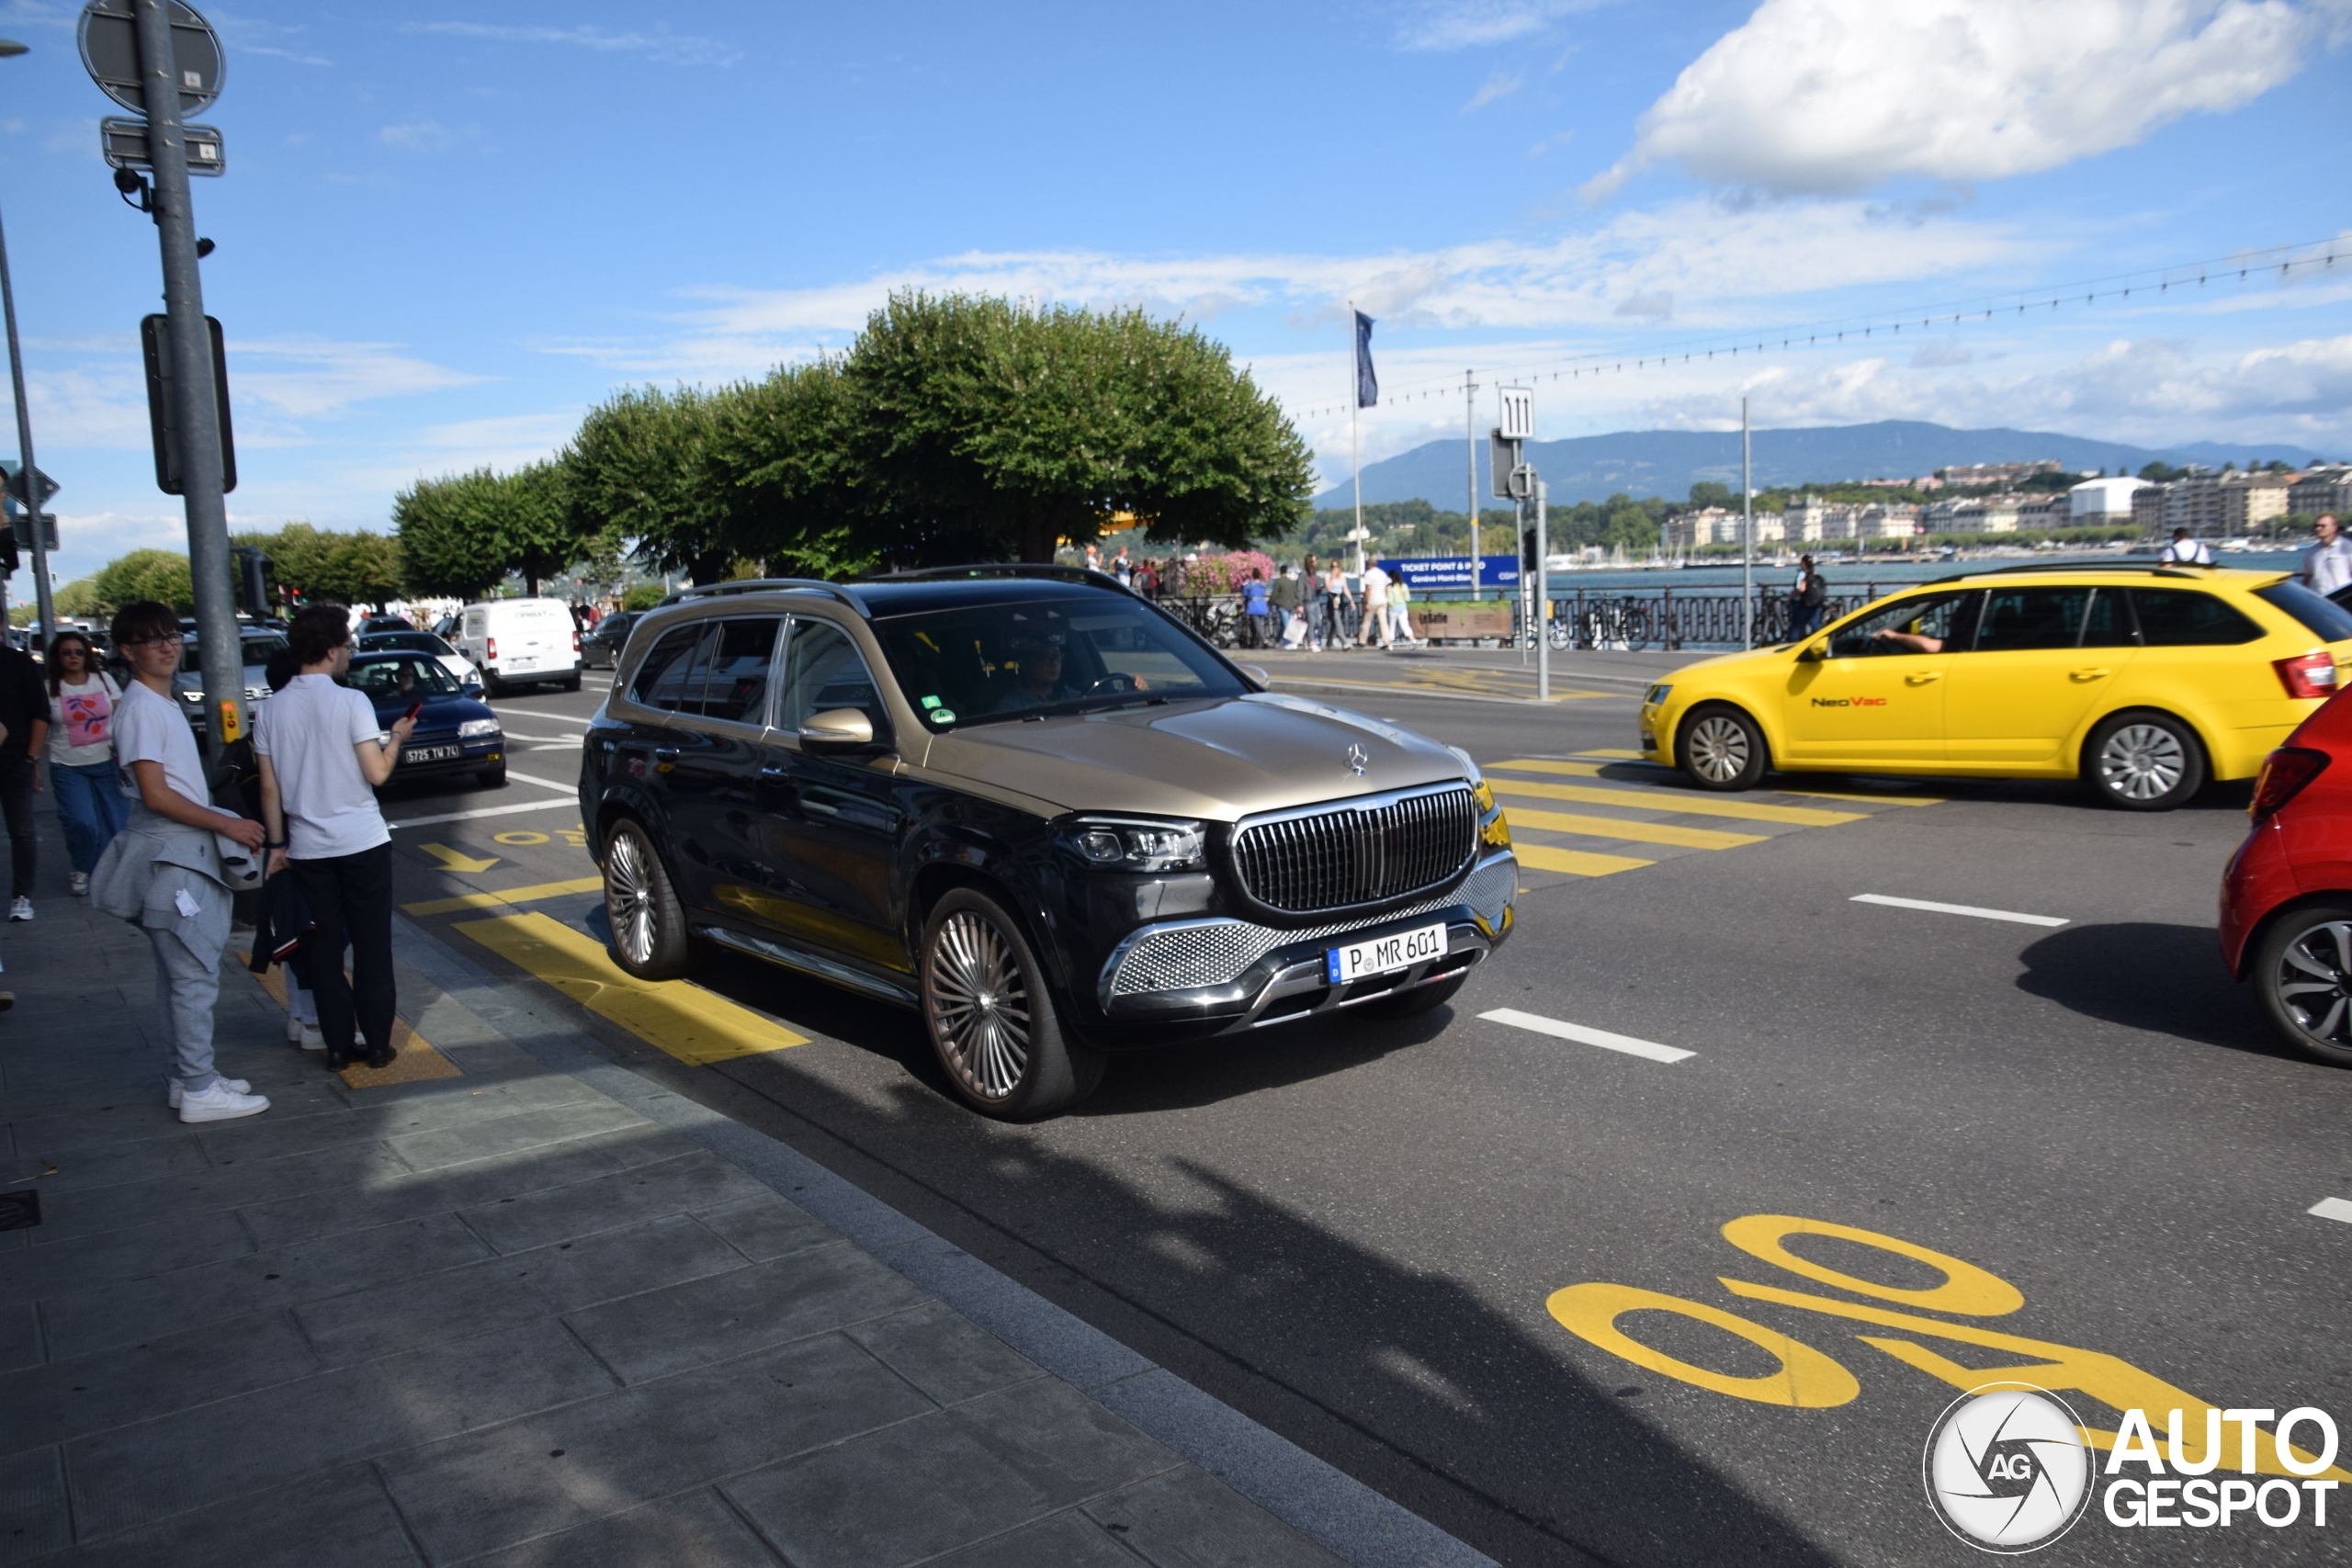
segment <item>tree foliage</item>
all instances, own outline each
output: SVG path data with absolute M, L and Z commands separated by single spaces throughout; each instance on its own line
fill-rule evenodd
M 399 574 L 408 592 L 425 596 L 479 597 L 514 570 L 524 577 L 527 592 L 536 596 L 540 582 L 597 547 L 594 539 L 579 532 L 568 498 L 566 472 L 557 462 L 541 462 L 501 477 L 487 468 L 439 479 L 422 479 L 396 497 L 392 514 L 399 539 Z
M 104 566 L 93 578 L 91 597 L 96 609 L 107 614 L 134 601 L 152 600 L 166 604 L 183 615 L 195 613 L 195 604 L 191 573 L 186 554 L 147 547 L 130 552 Z

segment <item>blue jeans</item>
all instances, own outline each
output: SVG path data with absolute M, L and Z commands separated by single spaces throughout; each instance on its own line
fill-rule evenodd
M 84 766 L 51 765 L 50 778 L 73 869 L 85 874 L 94 869 L 106 846 L 127 822 L 129 805 L 119 789 L 115 764 L 111 761 Z

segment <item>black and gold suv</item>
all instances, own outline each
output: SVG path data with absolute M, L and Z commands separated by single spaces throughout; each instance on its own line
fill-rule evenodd
M 1050 1115 L 1092 1089 L 1108 1052 L 1283 1023 L 1345 1008 L 1397 1017 L 1442 1004 L 1511 929 L 1517 865 L 1493 797 L 1467 754 L 1373 718 L 1271 692 L 1161 610 L 1102 575 L 1049 568 L 965 568 L 843 584 L 792 580 L 718 584 L 647 615 L 630 633 L 609 699 L 588 728 L 580 785 L 618 963 L 641 978 L 684 974 L 700 940 L 917 1010 L 951 1082 L 975 1109 L 1009 1119 Z

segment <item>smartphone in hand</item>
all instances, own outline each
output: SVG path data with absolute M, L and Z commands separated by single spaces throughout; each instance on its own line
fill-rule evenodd
M 420 700 L 413 703 L 403 716 L 409 721 L 413 722 L 417 719 L 425 705 Z

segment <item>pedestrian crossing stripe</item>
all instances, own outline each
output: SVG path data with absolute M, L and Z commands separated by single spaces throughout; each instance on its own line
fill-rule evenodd
M 1702 829 L 1632 818 L 1563 813 L 1529 807 L 1508 809 L 1507 816 L 1513 833 L 1528 829 L 1635 842 L 1653 843 L 1694 849 L 1727 850 L 1762 842 L 1767 836 Z
M 1903 807 L 1925 807 L 1944 804 L 1943 798 L 1892 792 L 1848 792 L 1784 788 L 1774 792 L 1804 797 Z M 1577 757 L 1628 762 L 1666 774 L 1679 775 L 1679 771 L 1667 764 L 1648 761 L 1640 751 L 1618 749 L 1590 749 L 1575 753 Z M 1537 760 L 1495 763 L 1491 766 L 1526 771 L 1549 771 Z M 1599 769 L 1582 776 L 1614 776 Z M 1896 786 L 1906 792 L 1912 785 Z
M 1653 865 L 1655 861 L 1589 852 L 1556 849 L 1542 844 L 1518 842 L 1514 838 L 1514 852 L 1524 867 L 1581 876 L 1605 875 Z
M 1829 827 L 1864 819 L 1869 814 L 1727 800 L 1717 797 L 1619 787 L 1595 787 L 1531 783 L 1495 778 L 1490 773 L 1487 783 L 1498 795 L 1645 809 L 1654 811 L 1806 827 Z

